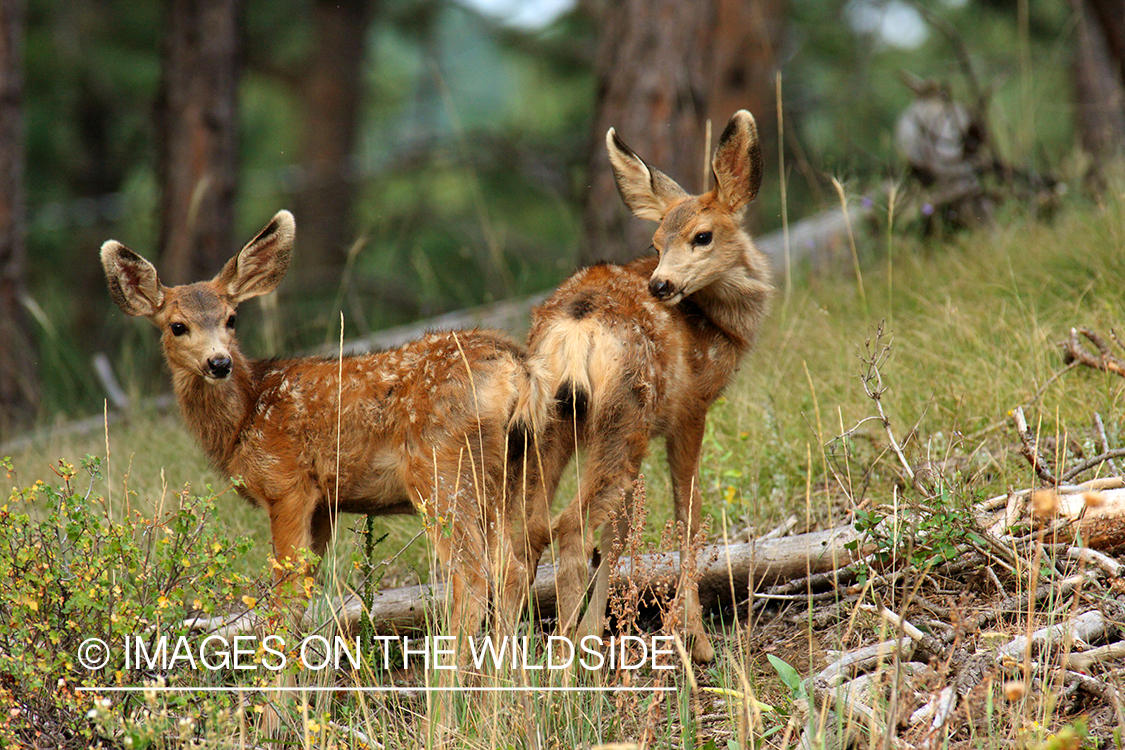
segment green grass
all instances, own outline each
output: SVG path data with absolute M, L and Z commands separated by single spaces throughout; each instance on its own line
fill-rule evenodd
M 1102 205 L 1075 205 L 1051 223 L 1038 222 L 1009 209 L 994 226 L 938 245 L 901 237 L 894 240 L 893 276 L 887 276 L 879 238 L 866 242 L 869 267 L 864 274 L 868 313 L 864 313 L 851 278 L 809 278 L 795 289 L 788 304 L 781 300 L 756 351 L 750 356 L 737 385 L 709 417 L 721 451 L 731 452 L 731 468 L 743 468 L 744 480 L 734 485 L 736 495 L 752 501 L 766 524 L 802 505 L 806 476 L 820 477 L 826 467 L 817 458 L 827 443 L 876 411 L 859 386 L 860 348 L 884 320 L 892 353 L 882 372 L 888 390 L 883 404 L 900 439 L 917 423 L 918 433 L 908 454 L 913 461 L 941 459 L 948 450 L 995 460 L 981 491 L 1002 492 L 1009 484 L 1026 485 L 1032 478 L 1026 466 L 1003 455 L 1015 443 L 1008 412 L 1026 404 L 1030 419 L 1042 419 L 1042 434 L 1088 435 L 1095 410 L 1114 422 L 1110 439 L 1119 431 L 1122 394 L 1120 379 L 1087 370 L 1068 373 L 1035 395 L 1063 366 L 1057 345 L 1073 326 L 1086 325 L 1105 333 L 1121 324 L 1124 300 L 1114 287 L 1125 274 L 1125 226 L 1119 194 Z M 889 465 L 875 475 L 870 494 L 887 498 L 893 474 Z M 881 441 L 880 431 L 868 424 L 860 432 Z
M 1073 196 L 1050 222 L 1034 219 L 1018 205 L 1005 208 L 992 227 L 936 240 L 886 234 L 878 225 L 858 238 L 866 305 L 847 262 L 841 271 L 802 271 L 788 300 L 779 295 L 765 329 L 735 382 L 709 415 L 701 479 L 714 538 L 747 525 L 760 534 L 795 513 L 805 528 L 841 524 L 860 503 L 887 503 L 901 488 L 900 472 L 878 424 L 854 425 L 876 413 L 860 384 L 862 346 L 883 321 L 892 349 L 881 373 L 888 388 L 882 403 L 900 440 L 917 427 L 904 451 L 911 463 L 954 457 L 964 477 L 955 486 L 965 502 L 1037 484 L 1019 449 L 1009 412 L 1021 405 L 1042 436 L 1071 438 L 1089 452 L 1097 452 L 1091 427 L 1095 412 L 1103 417 L 1112 446 L 1125 444 L 1125 381 L 1081 367 L 1051 380 L 1064 367 L 1057 346 L 1073 326 L 1088 326 L 1106 334 L 1125 320 L 1125 197 L 1119 188 L 1096 201 Z M 691 692 L 681 672 L 670 681 L 679 689 L 658 699 L 651 696 L 495 696 L 461 706 L 459 747 L 581 747 L 648 736 L 655 746 L 716 747 L 769 735 L 762 746 L 778 746 L 793 705 L 787 679 L 746 643 L 759 642 L 771 624 L 762 619 L 737 638 L 722 639 L 719 663 L 697 673 L 702 684 L 756 697 L 770 706 L 754 724 L 744 726 L 734 693 Z M 149 515 L 176 490 L 215 491 L 225 534 L 253 537 L 258 550 L 269 550 L 266 515 L 235 497 L 227 479 L 214 475 L 174 414 L 141 414 L 109 428 L 108 458 L 94 492 L 110 498 L 111 515 L 128 506 Z M 390 747 L 425 745 L 417 716 L 427 714 L 425 698 L 320 696 L 315 704 L 309 746 L 355 742 L 316 717 L 319 710 L 360 727 Z M 823 666 L 823 650 L 877 639 L 879 623 L 855 612 L 850 623 L 820 631 L 798 627 L 796 641 L 769 646 L 804 677 Z M 12 457 L 18 484 L 53 479 L 48 468 L 59 457 L 106 456 L 106 436 L 100 430 L 92 435 L 43 439 Z M 1054 722 L 1049 710 L 990 704 L 968 747 L 1001 748 L 1026 721 Z M 655 543 L 672 508 L 661 446 L 655 444 L 644 470 L 650 499 L 646 543 Z M 382 583 L 384 588 L 426 577 L 428 550 L 421 540 L 395 561 Z M 416 518 L 377 522 L 392 532 L 376 555 L 389 558 L 422 527 Z M 339 575 L 346 578 L 360 544 L 347 530 L 342 524 Z M 574 490 L 572 477 L 559 492 L 564 498 Z

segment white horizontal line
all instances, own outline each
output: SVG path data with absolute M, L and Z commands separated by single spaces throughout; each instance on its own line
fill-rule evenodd
M 671 692 L 678 689 L 674 687 L 356 687 L 352 686 L 334 687 L 263 687 L 259 686 L 237 687 L 224 686 L 210 687 L 191 687 L 169 686 L 159 687 L 108 686 L 104 687 L 74 687 L 77 692 L 175 692 L 179 693 L 192 692 L 244 692 L 257 693 L 272 692 L 289 693 L 330 692 L 412 693 L 419 692 L 610 692 Z

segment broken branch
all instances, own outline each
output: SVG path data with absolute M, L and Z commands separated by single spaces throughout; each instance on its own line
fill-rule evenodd
M 1038 450 L 1036 435 L 1029 428 L 1022 407 L 1016 407 L 1013 414 L 1021 444 L 1021 451 L 1028 460 L 1037 474 L 1044 483 L 1054 485 L 1059 483 L 1053 473 L 1043 460 Z
M 1071 329 L 1069 337 L 1065 341 L 1060 343 L 1065 363 L 1078 362 L 1091 368 L 1125 377 L 1125 361 L 1112 354 L 1108 343 L 1095 332 L 1085 327 Z M 1080 340 L 1079 335 L 1084 337 L 1093 344 L 1098 351 L 1097 355 L 1089 351 Z

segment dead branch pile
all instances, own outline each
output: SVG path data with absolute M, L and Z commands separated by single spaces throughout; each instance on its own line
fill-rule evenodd
M 1097 456 L 1080 456 L 1068 466 L 1067 450 L 1043 451 L 1048 441 L 1029 425 L 1021 407 L 1012 411 L 1020 450 L 1044 485 L 1005 493 L 960 512 L 951 509 L 936 487 L 952 485 L 941 475 L 924 479 L 910 466 L 879 399 L 884 389 L 879 371 L 890 351 L 880 326 L 860 357 L 865 364 L 863 387 L 879 413 L 859 423 L 875 422 L 889 441 L 884 453 L 898 460 L 918 501 L 877 508 L 882 520 L 860 528 L 865 556 L 838 570 L 778 584 L 753 595 L 751 609 L 764 615 L 786 601 L 785 620 L 805 628 L 845 630 L 840 642 L 863 644 L 843 652 L 828 652 L 827 663 L 805 680 L 805 713 L 793 716 L 789 730 L 807 748 L 823 741 L 825 747 L 876 746 L 913 749 L 949 746 L 987 723 L 986 709 L 1019 702 L 1042 708 L 1038 715 L 1056 717 L 1087 716 L 1096 735 L 1125 725 L 1121 696 L 1116 685 L 1125 675 L 1125 583 L 1122 564 L 1109 555 L 1125 549 L 1125 478 L 1115 462 L 1125 451 L 1110 446 L 1100 416 L 1095 415 Z M 1086 329 L 1075 329 L 1063 347 L 1069 371 L 1075 362 L 1125 376 L 1125 363 L 1111 354 L 1105 340 Z M 1096 356 L 1080 345 L 1079 332 L 1099 351 Z M 1082 482 L 1081 476 L 1108 470 L 1113 474 Z
M 1110 373 L 1125 377 L 1125 361 L 1113 354 L 1109 345 L 1102 336 L 1086 327 L 1071 328 L 1069 337 L 1059 345 L 1063 349 L 1064 362 L 1068 365 L 1074 362 Z M 1080 340 L 1079 335 L 1085 338 L 1099 350 L 1097 355 L 1090 352 Z M 1119 348 L 1125 348 L 1117 338 L 1115 332 L 1111 331 L 1111 337 Z
M 954 558 L 921 570 L 905 565 L 880 572 L 874 555 L 856 561 L 833 575 L 840 588 L 824 586 L 824 575 L 795 580 L 754 595 L 757 610 L 788 592 L 806 592 L 790 598 L 810 608 L 790 615 L 792 622 L 812 622 L 814 629 L 844 624 L 850 629 L 861 619 L 876 636 L 876 642 L 847 652 L 829 652 L 828 664 L 807 679 L 806 712 L 800 718 L 801 746 L 812 746 L 813 738 L 829 737 L 827 747 L 845 747 L 862 737 L 890 748 L 937 748 L 956 736 L 959 729 L 979 718 L 987 695 L 1003 688 L 1005 700 L 1052 700 L 1057 716 L 1099 711 L 1109 727 L 1125 721 L 1119 692 L 1112 682 L 1094 675 L 1109 672 L 1121 676 L 1110 664 L 1125 655 L 1125 602 L 1121 563 L 1086 543 L 1083 523 L 1102 529 L 1125 518 L 1125 479 L 1111 478 L 1050 490 L 1029 489 L 996 497 L 977 506 L 977 528 Z M 972 589 L 990 591 L 990 603 L 976 603 Z M 1115 540 L 1103 537 L 1109 547 L 1121 547 L 1125 534 L 1119 531 Z

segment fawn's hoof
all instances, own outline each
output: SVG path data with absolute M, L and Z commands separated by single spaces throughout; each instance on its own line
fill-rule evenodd
M 715 657 L 715 650 L 707 635 L 700 633 L 688 636 L 692 639 L 691 650 L 692 661 L 697 664 L 707 664 L 712 662 Z

